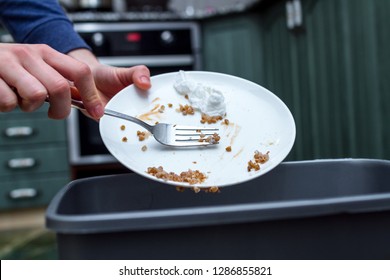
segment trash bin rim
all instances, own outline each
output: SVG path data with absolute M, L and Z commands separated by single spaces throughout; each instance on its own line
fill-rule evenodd
M 76 215 L 65 215 L 56 213 L 62 197 L 75 185 L 85 180 L 91 180 L 87 178 L 73 181 L 60 190 L 51 202 L 46 211 L 46 227 L 58 233 L 70 233 L 79 234 L 100 233 L 118 231 L 127 231 L 159 229 L 178 227 L 208 226 L 237 223 L 262 222 L 273 220 L 301 218 L 338 214 L 390 210 L 390 193 L 362 195 L 317 199 L 306 199 L 289 201 L 263 202 L 233 205 L 213 206 L 208 206 L 174 209 L 160 210 L 136 211 L 115 213 Z M 344 158 L 342 159 L 323 159 L 283 162 L 282 165 L 310 164 L 330 162 L 372 163 L 390 166 L 390 161 L 379 159 L 358 159 Z M 109 175 L 93 177 L 94 180 L 105 177 L 128 176 L 124 175 Z

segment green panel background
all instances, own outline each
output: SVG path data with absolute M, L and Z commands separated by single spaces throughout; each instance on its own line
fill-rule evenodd
M 240 76 L 258 83 L 269 89 L 279 96 L 292 111 L 297 124 L 297 140 L 287 160 L 299 160 L 321 158 L 341 158 L 346 157 L 381 158 L 390 159 L 390 150 L 389 146 L 390 132 L 388 124 L 390 104 L 390 0 L 302 0 L 304 24 L 302 28 L 294 31 L 288 30 L 286 26 L 285 1 L 277 1 L 263 9 L 247 14 L 210 20 L 203 22 L 205 70 L 222 72 Z

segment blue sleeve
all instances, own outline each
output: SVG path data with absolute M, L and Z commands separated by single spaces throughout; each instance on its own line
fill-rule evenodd
M 74 30 L 72 22 L 68 18 L 59 4 L 57 0 L 0 0 L 0 18 L 3 24 L 12 35 L 16 42 L 34 44 L 38 43 L 42 44 L 46 44 L 63 53 L 67 53 L 72 50 L 80 48 L 84 48 L 91 49 L 84 41 Z

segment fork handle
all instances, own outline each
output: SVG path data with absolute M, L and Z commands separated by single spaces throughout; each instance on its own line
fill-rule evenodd
M 72 98 L 71 101 L 71 107 L 73 107 L 73 108 L 85 111 L 86 109 L 82 101 L 78 100 Z M 49 100 L 49 97 L 46 97 L 45 102 L 47 103 L 51 102 Z
M 104 114 L 107 115 L 119 118 L 130 121 L 136 123 L 141 126 L 148 130 L 148 131 L 152 132 L 153 128 L 154 127 L 136 118 L 129 115 L 123 114 L 119 112 L 108 109 L 105 109 Z

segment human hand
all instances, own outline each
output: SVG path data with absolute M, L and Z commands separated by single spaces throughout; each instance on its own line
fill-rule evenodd
M 0 112 L 7 112 L 13 110 L 17 105 L 24 111 L 29 112 L 33 111 L 40 107 L 48 96 L 50 100 L 50 107 L 48 113 L 49 117 L 56 119 L 63 119 L 70 113 L 71 101 L 70 80 L 83 94 L 83 99 L 86 100 L 85 105 L 92 116 L 99 118 L 102 105 L 96 89 L 91 70 L 86 64 L 74 59 L 67 55 L 58 52 L 46 45 L 10 44 L 0 44 Z
M 94 55 L 87 50 L 83 49 L 79 49 L 69 53 L 69 55 L 85 63 L 90 67 L 100 99 L 104 107 L 113 96 L 124 88 L 131 84 L 135 84 L 139 88 L 145 90 L 149 89 L 151 87 L 150 78 L 150 71 L 146 66 L 140 65 L 128 68 L 116 67 L 101 64 L 96 59 Z M 79 98 L 83 99 L 81 92 Z
M 77 88 L 79 96 L 91 117 L 97 119 L 103 115 L 104 106 L 112 96 L 126 86 L 134 82 L 141 90 L 150 88 L 149 71 L 145 66 L 138 66 L 130 68 L 117 68 L 103 65 L 98 62 L 90 51 L 83 49 L 73 51 L 68 55 L 62 54 L 45 45 L 9 44 L 0 44 L 0 112 L 8 112 L 19 106 L 23 111 L 30 112 L 35 110 L 41 106 L 48 96 L 50 103 L 48 114 L 50 118 L 62 119 L 68 116 L 70 112 L 72 94 L 74 94 L 73 86 Z

